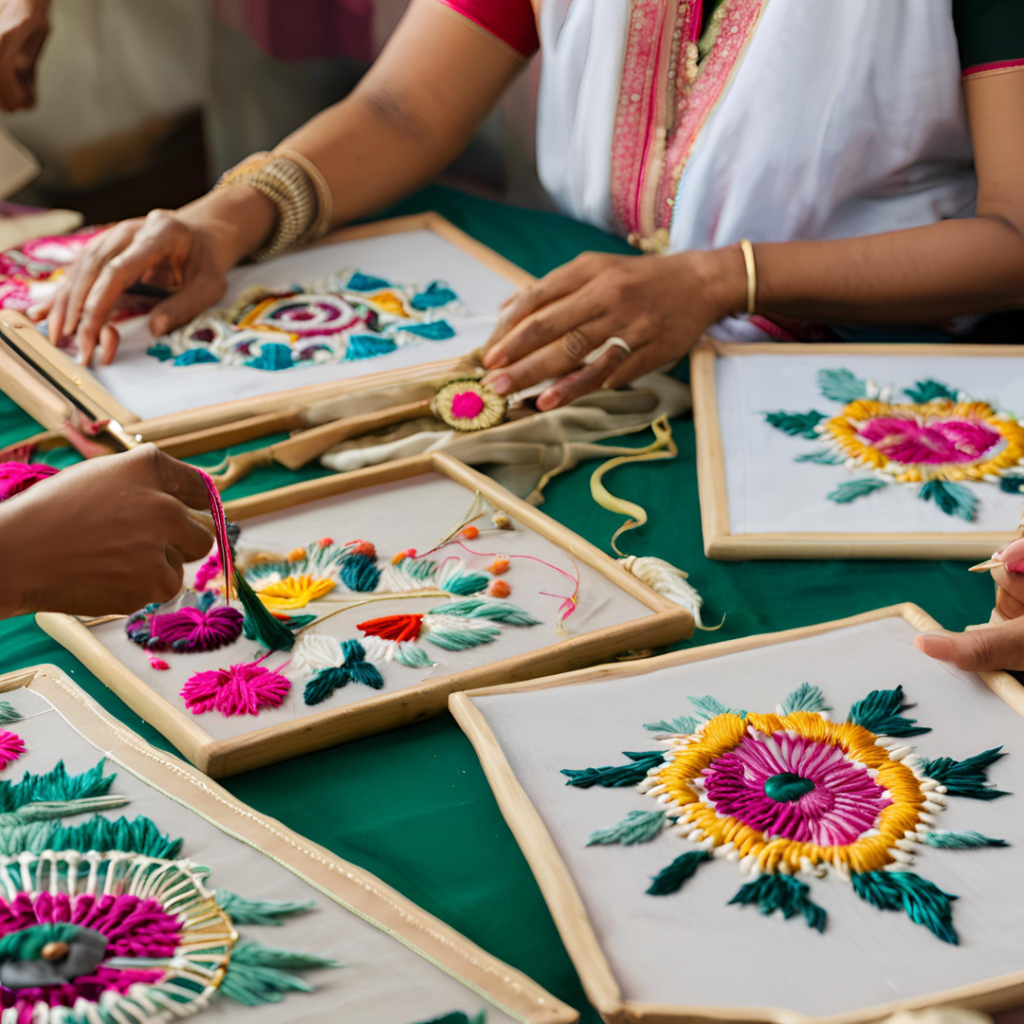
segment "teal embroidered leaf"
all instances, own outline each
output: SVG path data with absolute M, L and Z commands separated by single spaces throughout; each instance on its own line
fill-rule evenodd
M 896 737 L 908 737 L 920 735 L 932 731 L 928 728 L 915 725 L 918 720 L 905 717 L 900 714 L 914 705 L 905 704 L 902 686 L 898 686 L 892 690 L 873 690 L 867 697 L 851 706 L 847 721 L 861 726 L 875 733 Z
M 489 622 L 460 620 L 455 624 L 451 624 L 446 621 L 429 623 L 429 628 L 422 633 L 424 639 L 443 649 L 454 651 L 465 650 L 482 644 L 491 642 L 501 634 L 500 627 Z
M 315 990 L 313 985 L 291 971 L 315 968 L 338 967 L 337 963 L 313 955 L 269 949 L 251 941 L 243 941 L 234 947 L 231 958 L 219 989 L 223 995 L 245 1006 L 282 1002 L 285 993 L 292 991 L 311 992 Z
M 961 761 L 946 757 L 942 757 L 927 762 L 920 768 L 926 776 L 946 787 L 947 794 L 985 800 L 991 800 L 1009 794 L 995 788 L 987 782 L 987 769 L 1005 755 L 1002 751 L 1002 747 L 996 747 Z
M 744 710 L 736 709 L 728 707 L 712 696 L 707 695 L 700 697 L 689 696 L 688 700 L 697 708 L 703 718 L 710 719 L 723 714 L 732 714 L 744 719 L 748 713 Z
M 918 492 L 919 498 L 926 501 L 931 500 L 947 515 L 958 517 L 968 522 L 974 522 L 978 504 L 977 498 L 968 487 L 961 483 L 933 480 L 924 484 Z
M 831 370 L 827 369 L 820 369 L 817 375 L 817 383 L 823 396 L 837 402 L 846 403 L 867 397 L 867 386 L 866 382 L 858 378 L 850 371 L 846 369 Z
M 592 831 L 587 838 L 586 846 L 615 844 L 630 845 L 649 842 L 661 835 L 665 822 L 665 811 L 651 811 L 633 810 L 628 813 L 625 819 L 606 829 Z
M 1005 847 L 1009 845 L 1006 841 L 989 837 L 975 831 L 963 831 L 959 832 L 938 830 L 924 833 L 920 839 L 923 844 L 934 848 L 945 849 L 967 849 L 983 847 Z
M 827 920 L 827 912 L 808 898 L 809 885 L 790 876 L 777 874 L 773 875 L 763 875 L 754 881 L 743 885 L 734 897 L 729 901 L 729 905 L 757 905 L 762 915 L 770 915 L 779 910 L 787 920 L 799 913 L 810 927 L 823 933 Z
M 475 619 L 485 619 L 517 626 L 531 626 L 541 624 L 522 608 L 505 601 L 490 599 L 477 598 L 447 604 L 435 610 L 439 613 Z
M 374 560 L 364 554 L 355 553 L 347 556 L 340 570 L 340 578 L 348 589 L 358 593 L 365 593 L 374 591 L 379 583 L 382 571 L 376 567 Z
M 643 752 L 623 752 L 625 757 L 629 758 L 631 763 L 623 765 L 578 770 L 562 769 L 560 773 L 569 777 L 566 785 L 587 788 L 597 785 L 607 788 L 616 788 L 634 785 L 642 781 L 647 775 L 650 769 L 661 764 L 664 759 L 664 750 Z
M 228 890 L 220 889 L 215 892 L 215 901 L 229 916 L 233 924 L 249 924 L 271 926 L 281 926 L 286 918 L 312 910 L 316 906 L 312 900 L 304 903 L 272 900 L 248 900 Z
M 467 596 L 479 593 L 487 587 L 490 578 L 487 574 L 478 573 L 474 574 L 455 575 L 440 585 L 440 589 L 457 596 Z
M 395 661 L 407 667 L 418 668 L 428 668 L 436 664 L 425 650 L 414 643 L 399 643 L 395 652 Z
M 912 872 L 898 871 L 874 871 L 863 873 L 852 873 L 851 879 L 855 894 L 878 909 L 905 912 L 912 921 L 927 928 L 941 940 L 954 945 L 958 945 L 958 937 L 952 923 L 952 901 L 958 897 L 944 892 L 932 883 Z
M 310 706 L 318 704 L 329 698 L 338 689 L 345 686 L 352 679 L 344 666 L 323 669 L 307 682 L 303 694 L 304 703 Z
M 832 709 L 826 704 L 824 694 L 820 688 L 805 681 L 802 685 L 789 694 L 781 706 L 782 714 L 787 715 L 796 711 L 815 712 L 828 711 Z
M 849 503 L 857 499 L 868 495 L 887 486 L 887 482 L 874 477 L 865 477 L 842 482 L 832 491 L 827 495 L 828 499 L 841 504 Z
M 1000 489 L 1006 493 L 1018 494 L 1024 492 L 1024 475 L 1008 474 L 1000 478 Z
M 116 778 L 114 774 L 104 777 L 103 773 L 104 761 L 102 760 L 90 770 L 70 777 L 62 760 L 47 774 L 25 773 L 21 782 L 0 781 L 0 812 L 15 811 L 25 804 L 42 801 L 65 801 L 106 794 Z
M 675 735 L 690 735 L 696 732 L 698 725 L 698 719 L 690 716 L 680 716 L 675 718 L 644 724 L 644 728 L 655 733 L 665 733 Z
M 98 816 L 79 825 L 67 827 L 56 825 L 50 838 L 50 848 L 56 851 L 71 850 L 86 852 L 90 850 L 132 852 L 155 858 L 174 859 L 180 855 L 183 839 L 172 839 L 162 833 L 151 819 L 140 816 L 131 821 L 123 817 L 115 821 Z
M 695 874 L 701 863 L 712 858 L 708 851 L 692 851 L 679 856 L 652 878 L 651 884 L 645 892 L 651 895 L 666 895 L 676 892 Z
M 843 456 L 831 450 L 824 450 L 816 452 L 807 453 L 796 456 L 795 461 L 819 464 L 824 465 L 841 465 L 845 460 Z
M 944 399 L 956 401 L 958 397 L 957 393 L 944 384 L 931 379 L 927 379 L 917 383 L 914 387 L 905 389 L 904 393 L 913 403 L 924 404 L 937 399 Z
M 6 725 L 21 719 L 21 714 L 15 710 L 13 706 L 8 702 L 0 701 L 0 725 Z
M 790 436 L 798 436 L 817 441 L 819 435 L 815 428 L 818 423 L 827 417 L 813 410 L 807 413 L 789 413 L 781 411 L 764 414 L 769 424 Z

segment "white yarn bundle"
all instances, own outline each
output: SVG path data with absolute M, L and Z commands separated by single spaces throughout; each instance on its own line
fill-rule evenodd
M 703 599 L 696 589 L 687 582 L 688 574 L 667 562 L 656 557 L 648 556 L 630 556 L 618 559 L 620 565 L 656 592 L 685 608 L 691 613 L 698 629 L 716 629 L 720 626 L 707 627 L 702 623 L 701 614 Z

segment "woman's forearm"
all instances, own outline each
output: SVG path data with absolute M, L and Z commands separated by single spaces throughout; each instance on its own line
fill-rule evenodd
M 350 97 L 319 114 L 281 144 L 312 160 L 332 190 L 335 224 L 340 224 L 387 206 L 433 178 L 461 152 L 480 123 L 521 66 L 521 61 L 487 34 L 434 0 L 415 0 L 379 58 Z
M 833 241 L 792 242 L 756 245 L 758 287 L 757 312 L 822 322 L 875 324 L 936 323 L 961 315 L 1024 307 L 1024 235 L 1010 220 L 983 216 L 879 235 Z

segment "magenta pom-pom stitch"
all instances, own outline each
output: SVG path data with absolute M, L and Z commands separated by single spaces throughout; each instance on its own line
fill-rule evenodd
M 4 769 L 12 762 L 18 759 L 26 750 L 26 746 L 21 737 L 10 731 L 0 731 L 0 770 Z
M 27 463 L 14 461 L 0 463 L 0 501 L 3 501 L 27 490 L 39 482 L 57 473 L 57 469 L 48 465 L 40 463 Z
M 197 715 L 216 709 L 226 717 L 249 714 L 256 715 L 264 708 L 280 706 L 292 685 L 287 678 L 256 663 L 242 663 L 229 668 L 197 673 L 190 678 L 181 691 L 181 695 L 190 711 Z
M 216 607 L 207 611 L 194 607 L 184 607 L 175 612 L 153 615 L 149 622 L 151 647 L 167 644 L 177 651 L 188 652 L 200 652 L 211 651 L 234 643 L 241 635 L 244 616 L 238 610 L 228 607 Z

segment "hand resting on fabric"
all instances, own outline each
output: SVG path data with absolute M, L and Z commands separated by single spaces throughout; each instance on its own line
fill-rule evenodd
M 949 661 L 966 671 L 1004 670 L 1024 671 L 1024 538 L 1013 542 L 995 556 L 1003 564 L 992 569 L 991 574 L 997 585 L 995 608 L 1005 621 L 988 624 L 963 633 L 924 634 L 915 639 L 915 647 L 937 660 Z
M 71 467 L 0 504 L 0 617 L 39 611 L 89 615 L 129 613 L 153 601 L 167 601 L 181 589 L 184 563 L 205 557 L 213 545 L 212 519 L 209 527 L 192 510 L 209 511 L 207 491 L 198 473 L 149 444 L 128 453 L 98 458 Z

